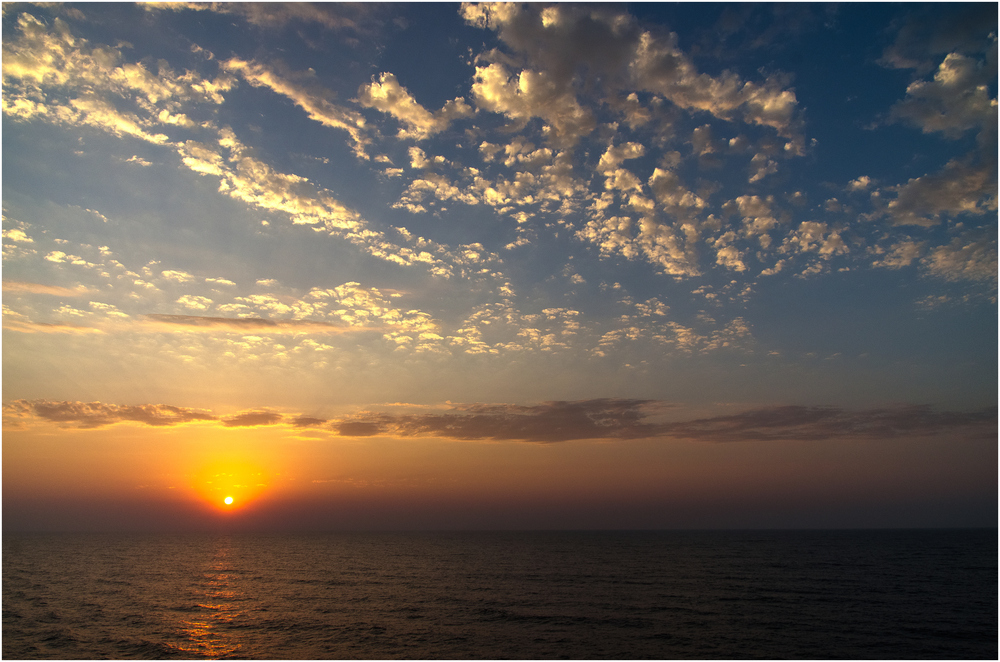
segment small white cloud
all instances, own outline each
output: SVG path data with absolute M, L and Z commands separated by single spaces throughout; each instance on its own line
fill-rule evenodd
M 193 295 L 185 295 L 177 299 L 177 303 L 182 305 L 189 309 L 196 310 L 207 310 L 213 302 L 212 300 L 206 297 Z
M 187 272 L 176 270 L 165 270 L 161 272 L 161 277 L 167 280 L 178 283 L 184 283 L 192 281 L 196 278 Z
M 928 227 L 940 224 L 942 217 L 969 214 L 980 216 L 997 210 L 997 183 L 995 165 L 988 163 L 977 164 L 962 160 L 952 160 L 939 172 L 911 179 L 906 184 L 896 187 L 897 198 L 888 203 L 888 212 L 895 225 L 914 225 Z
M 313 72 L 298 73 L 279 71 L 261 63 L 233 58 L 221 64 L 225 70 L 240 74 L 252 85 L 258 87 L 266 87 L 290 99 L 307 113 L 310 118 L 325 126 L 345 131 L 351 136 L 354 153 L 359 159 L 368 160 L 369 158 L 365 150 L 370 141 L 366 133 L 364 117 L 359 113 L 331 102 L 328 97 L 333 97 L 331 93 L 315 89 L 314 85 L 301 85 L 296 79 L 306 79 L 311 83 L 314 76 Z
M 848 183 L 847 190 L 852 191 L 860 191 L 867 190 L 872 183 L 872 179 L 868 176 L 864 175 Z
M 932 249 L 922 261 L 928 268 L 931 273 L 951 281 L 967 280 L 978 281 L 991 281 L 996 284 L 998 268 L 996 230 L 991 233 L 971 232 L 959 237 L 955 237 L 949 244 Z
M 393 116 L 403 125 L 398 134 L 399 139 L 413 138 L 419 140 L 425 139 L 444 130 L 456 119 L 470 116 L 474 113 L 463 98 L 459 97 L 448 102 L 439 110 L 432 113 L 419 104 L 412 96 L 406 88 L 400 85 L 395 75 L 391 73 L 382 73 L 378 80 L 359 88 L 357 101 L 363 106 L 377 109 Z
M 750 174 L 749 183 L 754 183 L 761 180 L 768 175 L 778 172 L 778 163 L 763 154 L 757 154 L 751 159 L 750 170 Z
M 899 269 L 910 265 L 921 256 L 926 242 L 921 242 L 909 240 L 905 240 L 897 243 L 890 248 L 888 254 L 883 258 L 874 262 L 872 266 L 894 269 Z
M 10 229 L 4 230 L 2 234 L 3 238 L 9 241 L 21 243 L 34 243 L 34 240 L 22 230 L 14 228 Z

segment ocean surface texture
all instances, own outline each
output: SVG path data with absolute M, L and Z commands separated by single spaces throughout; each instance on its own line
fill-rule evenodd
M 460 533 L 280 535 L 3 535 L 3 658 L 500 658 L 998 658 L 997 531 L 925 531 Z

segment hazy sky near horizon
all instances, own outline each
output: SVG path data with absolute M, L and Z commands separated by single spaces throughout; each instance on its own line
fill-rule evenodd
M 997 511 L 997 14 L 996 4 L 224 4 L 3 4 L 3 513 L 7 528 L 555 528 L 996 525 Z

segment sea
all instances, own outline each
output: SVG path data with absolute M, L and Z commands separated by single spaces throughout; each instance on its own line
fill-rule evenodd
M 2 546 L 2 654 L 4 659 L 998 659 L 998 538 L 995 530 L 735 531 L 333 533 L 293 535 L 223 534 L 4 534 Z

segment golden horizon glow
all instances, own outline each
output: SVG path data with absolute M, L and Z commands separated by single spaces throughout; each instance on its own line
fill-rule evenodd
M 260 498 L 269 487 L 269 477 L 259 464 L 252 461 L 227 457 L 212 461 L 203 466 L 201 470 L 194 473 L 191 487 L 200 499 L 227 510 L 240 506 L 244 506 Z

